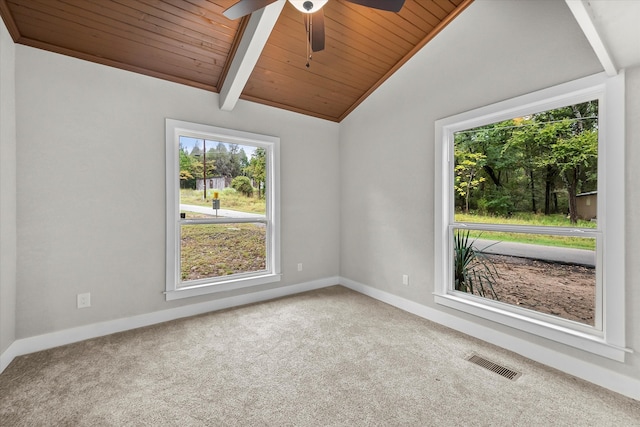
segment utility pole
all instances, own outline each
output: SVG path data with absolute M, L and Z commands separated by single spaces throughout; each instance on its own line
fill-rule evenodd
M 204 190 L 203 197 L 205 201 L 207 198 L 206 193 L 207 195 L 207 191 L 206 170 L 206 141 L 207 140 L 203 139 L 203 178 Z

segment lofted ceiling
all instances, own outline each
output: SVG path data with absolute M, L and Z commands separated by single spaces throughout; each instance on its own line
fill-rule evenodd
M 14 41 L 18 43 L 219 93 L 236 75 L 228 72 L 249 23 L 249 17 L 233 21 L 223 17 L 222 12 L 238 0 L 0 0 L 0 13 Z M 313 54 L 310 66 L 306 67 L 306 37 L 303 15 L 289 3 L 281 0 L 276 21 L 263 49 L 249 75 L 238 91 L 240 98 L 338 122 L 356 107 L 376 88 L 470 4 L 473 0 L 407 0 L 399 13 L 380 11 L 340 0 L 331 0 L 324 6 L 326 42 L 325 50 Z

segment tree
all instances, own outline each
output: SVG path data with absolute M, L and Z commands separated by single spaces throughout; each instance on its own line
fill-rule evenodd
M 597 160 L 597 146 L 598 138 L 597 131 L 591 130 L 586 131 L 566 137 L 560 137 L 552 147 L 552 154 L 551 159 L 557 166 L 560 172 L 560 176 L 565 184 L 569 197 L 569 214 L 571 223 L 577 223 L 577 195 L 580 188 L 582 174 L 585 170 L 590 169 Z
M 535 120 L 540 123 L 540 138 L 545 140 L 545 148 L 550 154 L 553 150 L 553 146 L 560 136 L 577 135 L 587 131 L 594 131 L 597 135 L 598 123 L 598 100 L 594 100 L 554 109 L 534 114 Z M 562 178 L 558 166 L 543 158 L 541 164 L 545 169 L 546 180 L 545 197 L 545 214 L 551 212 L 549 199 L 559 177 L 566 188 L 566 177 Z M 583 191 L 595 190 L 597 186 L 597 152 L 594 157 L 579 170 L 580 177 L 576 181 Z M 569 196 L 569 205 L 573 203 L 575 209 L 575 198 Z M 557 212 L 557 198 L 554 197 L 555 210 Z M 569 188 L 566 192 L 571 193 Z M 595 149 L 597 150 L 597 141 Z
M 238 144 L 230 144 L 228 153 L 231 177 L 235 177 L 241 175 L 243 170 L 243 162 L 242 155 L 244 155 L 244 160 L 246 164 L 246 155 L 243 149 L 242 150 Z
M 179 150 L 179 158 L 180 180 L 180 184 L 181 188 L 195 188 L 195 179 L 192 173 L 192 159 L 187 153 L 185 148 L 180 145 Z
M 598 104 L 594 101 L 567 106 L 457 132 L 455 136 L 455 192 L 458 197 L 457 202 L 467 212 L 476 206 L 482 211 L 503 214 L 515 211 L 531 210 L 535 213 L 542 209 L 540 201 L 544 198 L 544 215 L 560 211 L 559 193 L 564 210 L 568 207 L 572 220 L 577 220 L 576 197 L 578 193 L 597 189 L 597 158 Z
M 229 178 L 233 177 L 233 168 L 229 151 L 224 143 L 219 142 L 214 149 L 209 150 L 209 155 L 207 159 L 212 158 L 212 162 L 215 166 L 217 174 L 224 177 Z
M 545 140 L 540 138 L 540 129 L 536 122 L 534 115 L 513 120 L 516 125 L 511 136 L 504 146 L 503 154 L 506 156 L 511 156 L 518 159 L 517 164 L 524 172 L 528 180 L 530 193 L 530 209 L 535 214 L 538 210 L 536 192 L 536 181 L 540 166 L 540 157 L 544 155 L 545 149 Z
M 180 184 L 181 188 L 191 188 L 191 187 L 190 183 L 195 181 L 193 176 L 189 171 L 185 170 L 180 170 Z
M 486 162 L 486 156 L 481 153 L 468 152 L 459 150 L 457 146 L 454 151 L 455 153 L 456 164 L 454 169 L 455 177 L 454 189 L 458 195 L 464 198 L 465 202 L 465 213 L 469 213 L 469 203 L 471 191 L 479 187 L 480 184 L 486 180 L 484 177 L 478 176 L 479 171 L 481 170 Z
M 472 205 L 476 205 L 480 210 L 492 213 L 506 214 L 513 210 L 512 193 L 507 186 L 517 170 L 518 156 L 503 155 L 505 144 L 510 137 L 514 127 L 514 120 L 499 122 L 455 133 L 455 146 L 458 152 L 482 153 L 485 157 L 482 163 L 482 169 L 477 171 L 478 178 L 484 178 L 473 192 L 469 193 L 469 201 L 464 201 L 465 207 L 468 203 L 470 209 Z
M 482 153 L 486 156 L 486 160 L 483 165 L 483 169 L 485 173 L 494 185 L 496 190 L 500 190 L 504 185 L 504 180 L 508 178 L 509 171 L 514 168 L 515 163 L 515 159 L 510 156 L 502 156 L 506 140 L 507 142 L 510 138 L 514 127 L 514 120 L 508 120 L 477 128 L 470 134 L 469 148 L 473 148 L 473 151 Z
M 559 177 L 568 194 L 569 216 L 572 223 L 577 223 L 577 194 L 582 191 L 596 189 L 597 185 L 598 118 L 598 102 L 596 100 L 547 111 L 536 115 L 536 120 L 545 123 L 538 131 L 540 141 L 544 140 L 548 148 L 547 155 L 539 160 L 540 166 L 552 171 L 555 177 Z
M 244 149 L 245 148 L 240 148 L 240 153 L 239 151 L 238 156 L 240 164 L 240 170 L 243 171 L 249 165 L 249 161 L 246 153 Z
M 204 168 L 204 164 L 206 161 L 206 177 L 212 177 L 216 175 L 216 168 L 215 163 L 211 160 L 210 150 L 205 154 L 202 149 L 196 144 L 192 149 L 189 155 L 189 172 L 193 178 L 193 188 L 195 188 L 195 179 L 202 179 L 205 177 Z M 182 153 L 181 155 L 181 166 L 182 164 Z
M 264 197 L 264 192 L 265 190 L 264 185 L 266 182 L 266 153 L 265 149 L 261 148 L 257 148 L 254 153 L 250 161 L 248 166 L 244 170 L 248 177 L 252 179 L 257 183 L 258 187 L 259 195 Z

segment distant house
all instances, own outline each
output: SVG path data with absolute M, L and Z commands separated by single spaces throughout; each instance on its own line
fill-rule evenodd
M 597 191 L 593 191 L 591 192 L 587 192 L 576 195 L 577 209 L 577 216 L 581 219 L 588 220 L 597 219 Z
M 224 177 L 206 177 L 207 185 L 207 189 L 216 189 L 221 190 L 228 187 L 231 182 L 227 183 L 227 179 Z M 199 177 L 196 181 L 196 190 L 203 190 L 204 186 L 203 179 Z

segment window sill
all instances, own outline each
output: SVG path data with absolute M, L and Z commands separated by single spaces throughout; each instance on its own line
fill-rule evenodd
M 626 353 L 632 353 L 630 349 L 620 347 L 609 343 L 601 336 L 578 331 L 565 327 L 529 317 L 507 310 L 491 306 L 462 297 L 451 294 L 435 294 L 435 302 L 439 304 L 526 332 L 538 336 L 583 350 L 613 360 L 624 362 Z
M 178 288 L 174 290 L 165 292 L 167 302 L 168 301 L 210 294 L 260 285 L 270 283 L 281 281 L 281 274 L 270 273 L 262 275 L 243 278 L 236 278 L 229 280 Z

